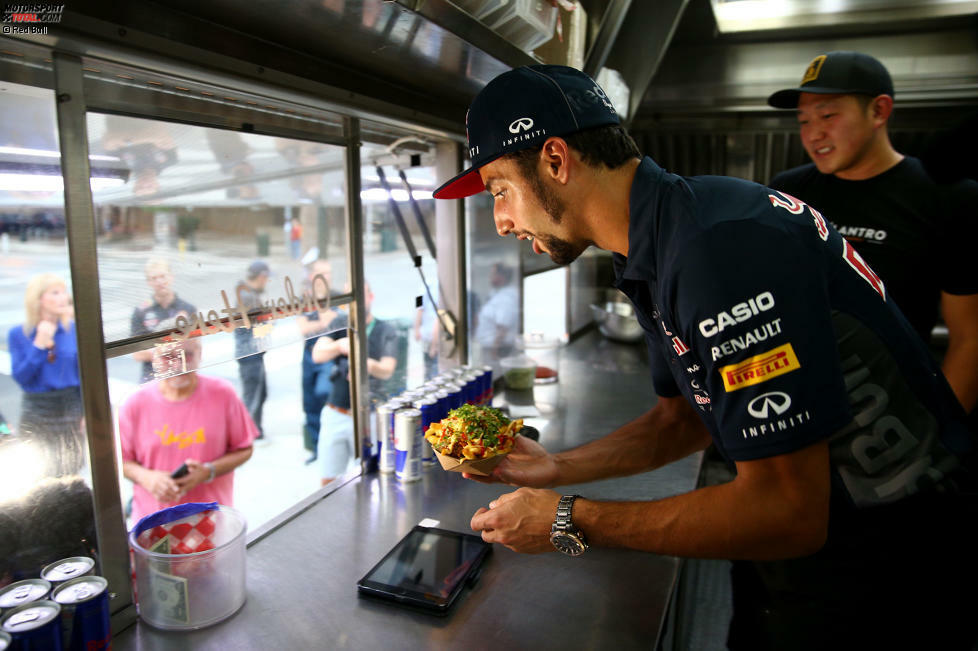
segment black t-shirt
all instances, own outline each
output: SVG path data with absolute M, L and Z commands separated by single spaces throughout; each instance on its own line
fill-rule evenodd
M 397 357 L 398 349 L 398 332 L 389 322 L 374 318 L 371 324 L 367 324 L 368 334 L 367 341 L 368 357 L 378 361 L 385 357 Z M 336 365 L 328 404 L 344 409 L 349 409 L 351 405 L 348 369 L 348 358 L 342 356 L 336 358 Z M 326 335 L 335 340 L 341 339 L 348 336 L 349 315 L 345 312 L 341 312 L 329 327 L 335 330 Z M 370 376 L 368 385 L 371 398 L 386 398 L 382 394 L 384 380 Z
M 870 179 L 851 181 L 820 173 L 812 163 L 780 173 L 771 180 L 770 187 L 787 193 L 818 209 L 857 250 L 883 280 L 895 301 L 918 333 L 927 341 L 938 318 L 941 291 L 961 295 L 978 293 L 978 267 L 971 258 L 978 233 L 978 183 L 968 180 L 940 186 L 929 178 L 918 159 L 906 156 L 898 165 Z
M 175 327 L 176 316 L 181 312 L 192 318 L 197 311 L 196 307 L 174 295 L 173 301 L 165 308 L 154 300 L 151 304 L 135 309 L 131 318 L 131 336 L 160 331 Z M 143 362 L 140 382 L 146 382 L 153 379 L 153 369 L 152 362 Z
M 630 297 L 646 335 L 655 390 L 660 396 L 682 395 L 698 409 L 720 452 L 733 461 L 759 459 L 793 452 L 821 440 L 829 440 L 834 492 L 857 508 L 888 503 L 943 485 L 974 444 L 959 403 L 924 345 L 896 307 L 886 286 L 846 240 L 815 210 L 763 186 L 729 177 L 681 177 L 666 173 L 647 157 L 637 170 L 630 194 L 629 256 L 614 255 L 617 286 Z

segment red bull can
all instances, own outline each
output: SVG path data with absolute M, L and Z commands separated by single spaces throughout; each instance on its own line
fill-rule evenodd
M 67 651 L 86 651 L 111 648 L 111 637 L 108 586 L 105 578 L 98 576 L 83 576 L 68 581 L 55 588 L 51 598 L 61 606 L 61 616 L 64 647 Z
M 464 404 L 464 387 L 460 384 L 453 382 L 445 384 L 443 390 L 448 393 L 447 401 L 448 411 L 450 411 Z
M 480 368 L 483 372 L 482 380 L 483 382 L 483 392 L 485 396 L 485 400 L 484 404 L 492 406 L 491 405 L 494 398 L 493 373 L 493 368 L 489 365 L 485 365 Z
M 421 479 L 422 436 L 421 431 L 421 411 L 414 408 L 404 408 L 394 413 L 395 459 L 395 476 L 402 483 L 417 481 Z
M 0 628 L 11 636 L 11 648 L 27 650 L 63 651 L 62 633 L 60 619 L 60 605 L 55 602 L 47 600 L 41 600 L 19 606 L 6 613 L 0 621 Z
M 484 377 L 485 373 L 481 366 L 473 369 L 469 372 L 468 377 L 473 378 L 475 382 L 475 388 L 474 392 L 475 396 L 475 400 L 474 404 L 479 405 L 485 405 L 488 397 L 488 394 L 486 390 Z
M 448 405 L 449 403 L 449 393 L 444 388 L 441 388 L 429 394 L 437 399 L 438 403 L 437 405 L 436 418 L 434 422 L 438 422 L 447 417 L 449 409 Z
M 400 394 L 397 398 L 407 403 L 411 403 L 420 398 L 424 396 L 424 392 L 416 389 L 413 390 L 405 391 Z
M 395 469 L 394 424 L 394 413 L 404 406 L 404 402 L 398 399 L 393 399 L 378 406 L 376 412 L 378 437 L 381 447 L 378 468 L 381 473 L 393 473 Z
M 463 404 L 471 404 L 475 405 L 479 404 L 479 380 L 473 371 L 468 371 L 459 378 L 460 385 L 464 380 L 464 399 Z
M 43 568 L 40 574 L 41 578 L 49 582 L 55 587 L 64 582 L 75 578 L 92 574 L 94 570 L 95 564 L 94 558 L 78 556 L 62 559 L 50 564 Z
M 19 606 L 46 599 L 51 591 L 51 583 L 43 579 L 26 579 L 8 585 L 0 589 L 0 614 Z
M 438 417 L 438 399 L 434 395 L 429 394 L 413 403 L 413 407 L 417 409 L 421 412 L 421 426 L 422 436 L 426 434 L 431 424 L 440 421 Z M 427 441 L 422 438 L 422 467 L 436 465 L 436 460 L 433 449 Z

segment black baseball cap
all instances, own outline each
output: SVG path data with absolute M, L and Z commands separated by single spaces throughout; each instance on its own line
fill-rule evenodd
M 466 127 L 469 155 L 473 165 L 434 191 L 436 199 L 457 199 L 473 195 L 486 190 L 477 170 L 503 155 L 541 144 L 549 137 L 566 135 L 586 129 L 602 126 L 620 124 L 620 119 L 607 95 L 593 79 L 575 68 L 556 65 L 534 65 L 514 69 L 501 74 L 488 83 L 474 99 L 466 116 Z
M 250 280 L 256 278 L 263 273 L 270 274 L 270 268 L 268 264 L 261 260 L 256 260 L 250 264 L 247 270 L 247 276 Z
M 880 61 L 869 55 L 863 53 L 850 51 L 836 51 L 817 56 L 809 64 L 798 87 L 775 92 L 767 100 L 770 105 L 776 108 L 797 108 L 800 92 L 819 94 L 863 94 L 873 96 L 884 95 L 895 96 L 892 81 L 887 70 Z

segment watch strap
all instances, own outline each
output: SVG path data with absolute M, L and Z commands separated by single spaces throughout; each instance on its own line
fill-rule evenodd
M 572 519 L 573 502 L 581 495 L 564 495 L 559 500 L 555 518 L 551 531 L 576 531 L 576 527 L 573 526 Z

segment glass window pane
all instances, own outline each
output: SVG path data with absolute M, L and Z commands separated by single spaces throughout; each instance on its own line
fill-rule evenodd
M 428 238 L 434 243 L 434 201 L 431 195 L 435 182 L 433 167 L 420 165 L 410 167 L 407 159 L 400 165 L 366 165 L 361 168 L 362 199 L 364 218 L 364 277 L 374 297 L 370 310 L 374 316 L 389 323 L 396 331 L 398 344 L 397 365 L 392 377 L 374 392 L 379 400 L 420 384 L 437 373 L 437 351 L 441 332 L 435 308 L 439 303 L 437 265 Z M 421 266 L 416 270 L 410 249 L 397 222 L 397 213 L 401 218 L 414 253 L 421 258 Z M 364 160 L 369 160 L 384 151 L 380 146 L 365 145 L 361 153 Z M 390 194 L 381 180 L 381 173 L 390 189 Z
M 315 453 L 318 411 L 303 402 L 314 389 L 305 381 L 309 316 L 317 312 L 311 290 L 314 284 L 322 298 L 344 286 L 347 264 L 343 147 L 326 144 L 140 118 L 92 113 L 88 116 L 90 147 L 107 182 L 93 189 L 99 227 L 98 260 L 111 397 L 118 419 L 123 470 L 122 489 L 131 520 L 172 503 L 213 499 L 241 510 L 254 529 L 321 487 L 317 465 L 304 463 Z M 211 481 L 205 461 L 234 470 Z M 191 472 L 180 480 L 168 476 L 186 462 Z M 194 346 L 167 340 L 190 338 Z
M 0 588 L 18 580 L 38 577 L 44 565 L 72 556 L 86 556 L 98 561 L 92 495 L 81 397 L 72 295 L 65 232 L 64 204 L 53 91 L 7 81 L 8 68 L 0 68 L 0 116 L 0 263 L 0 391 Z
M 499 376 L 501 371 L 500 360 L 514 354 L 518 349 L 518 341 L 521 330 L 522 303 L 520 293 L 520 243 L 513 237 L 501 238 L 496 232 L 492 214 L 492 201 L 488 194 L 480 194 L 466 199 L 466 226 L 468 259 L 467 263 L 469 295 L 469 351 L 473 364 L 494 366 L 494 376 Z

